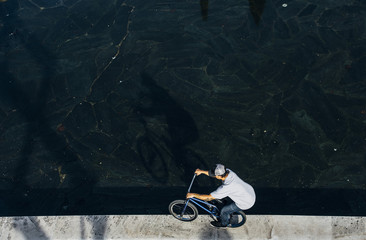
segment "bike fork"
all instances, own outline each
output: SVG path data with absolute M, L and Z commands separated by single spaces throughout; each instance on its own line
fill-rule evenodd
M 189 198 L 186 202 L 186 203 L 181 213 L 181 215 L 182 217 L 184 213 L 189 202 Z

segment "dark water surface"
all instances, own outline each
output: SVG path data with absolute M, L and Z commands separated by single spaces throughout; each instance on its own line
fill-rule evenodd
M 207 169 L 220 161 L 257 189 L 257 203 L 248 213 L 259 214 L 366 215 L 366 1 L 360 0 L 180 0 L 113 0 L 7 0 L 0 3 L 0 215 L 127 214 L 166 213 L 169 201 L 184 197 L 195 168 Z M 220 183 L 200 176 L 195 183 L 193 191 L 208 193 Z

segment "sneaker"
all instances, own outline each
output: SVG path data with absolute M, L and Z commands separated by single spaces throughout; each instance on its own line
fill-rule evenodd
M 224 228 L 227 226 L 222 225 L 221 222 L 216 221 L 212 221 L 211 220 L 210 225 L 217 228 Z

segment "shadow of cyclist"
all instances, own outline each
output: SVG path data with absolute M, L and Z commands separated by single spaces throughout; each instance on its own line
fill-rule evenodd
M 164 116 L 167 126 L 168 137 L 163 140 L 169 149 L 176 164 L 183 172 L 183 179 L 185 182 L 189 182 L 194 171 L 198 167 L 206 167 L 203 160 L 194 152 L 186 148 L 186 146 L 196 141 L 199 137 L 198 131 L 195 122 L 188 112 L 183 108 L 170 96 L 166 90 L 156 84 L 156 83 L 150 76 L 143 72 L 141 75 L 142 80 L 141 82 L 147 91 L 143 93 L 143 98 L 147 98 L 149 104 L 141 104 L 135 109 L 145 117 Z M 160 175 L 164 177 L 155 176 L 155 179 L 165 184 L 169 175 L 166 163 L 161 163 L 166 172 Z M 150 155 L 150 157 L 156 157 L 157 154 L 164 154 L 157 150 L 158 151 L 154 156 Z

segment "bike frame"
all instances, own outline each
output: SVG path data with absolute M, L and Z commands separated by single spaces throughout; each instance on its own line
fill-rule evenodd
M 220 212 L 218 208 L 214 205 L 203 200 L 201 200 L 197 198 L 189 198 L 186 202 L 186 204 L 183 210 L 183 212 L 185 211 L 186 207 L 187 206 L 189 202 L 191 202 L 198 206 L 202 209 L 206 211 L 208 213 L 217 218 L 220 216 L 218 215 Z M 204 206 L 199 203 L 205 204 L 205 205 L 213 208 L 213 210 L 211 211 Z
M 219 216 L 218 214 L 220 213 L 219 209 L 214 205 L 203 200 L 193 197 L 194 198 L 189 198 L 186 202 L 185 206 L 182 212 L 182 216 L 184 213 L 189 202 L 191 202 L 198 206 L 202 209 L 206 211 L 208 213 L 212 215 L 213 217 L 218 218 Z M 187 192 L 189 193 L 190 191 L 196 176 L 196 174 L 194 174 L 193 178 Z M 212 211 L 211 211 L 201 204 L 205 204 L 207 207 L 211 207 L 213 208 Z

